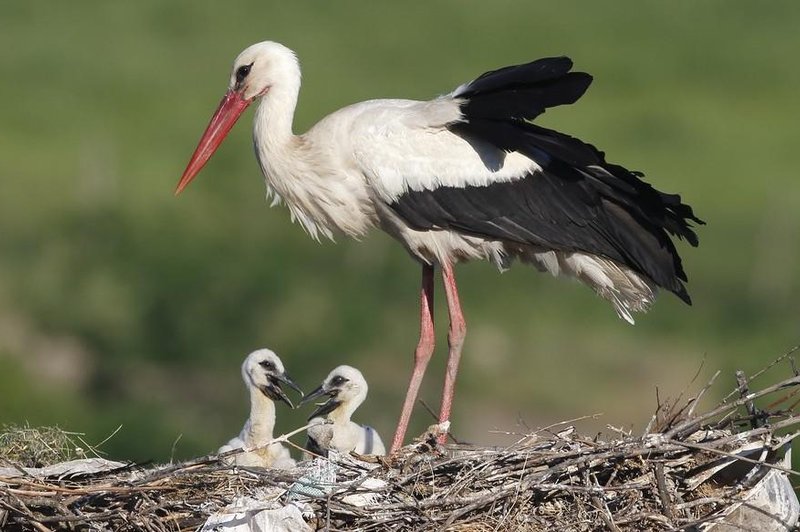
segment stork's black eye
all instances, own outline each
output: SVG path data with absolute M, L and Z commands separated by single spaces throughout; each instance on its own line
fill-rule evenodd
M 264 368 L 267 371 L 275 371 L 276 367 L 274 363 L 270 361 L 263 361 L 259 363 L 263 369 Z
M 244 65 L 240 67 L 236 70 L 236 83 L 240 83 L 246 78 L 250 71 L 253 63 L 248 65 Z
M 335 375 L 331 380 L 330 384 L 333 386 L 340 386 L 347 382 L 347 379 L 339 375 Z

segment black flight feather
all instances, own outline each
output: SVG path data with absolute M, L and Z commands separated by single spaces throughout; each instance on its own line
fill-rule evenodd
M 507 118 L 532 120 L 548 108 L 573 103 L 579 99 L 591 83 L 592 77 L 588 74 L 580 72 L 569 72 L 573 63 L 568 57 L 543 58 L 526 64 L 507 67 L 484 74 L 455 92 L 454 97 L 465 100 L 461 107 L 466 117 L 495 119 Z
M 643 174 L 606 162 L 604 153 L 579 139 L 528 122 L 550 107 L 575 102 L 590 85 L 591 75 L 569 72 L 573 63 L 565 57 L 543 59 L 486 73 L 455 92 L 454 97 L 460 100 L 463 120 L 449 125 L 451 131 L 468 139 L 478 139 L 506 152 L 519 152 L 536 161 L 542 171 L 519 176 L 516 180 L 492 183 L 484 186 L 440 187 L 434 190 L 408 191 L 391 203 L 391 208 L 413 228 L 419 230 L 451 230 L 469 235 L 556 250 L 582 252 L 606 257 L 645 275 L 658 285 L 671 291 L 690 304 L 690 299 L 683 284 L 686 275 L 670 235 L 685 239 L 695 247 L 699 241 L 690 223 L 704 224 L 677 195 L 662 193 L 640 179 Z

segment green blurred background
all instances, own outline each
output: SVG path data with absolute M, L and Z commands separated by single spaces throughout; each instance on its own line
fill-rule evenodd
M 687 386 L 705 358 L 700 381 L 722 368 L 719 392 L 729 389 L 735 367 L 753 373 L 800 339 L 800 181 L 797 177 L 800 11 L 799 2 L 663 2 L 351 1 L 323 2 L 101 1 L 81 2 L 3 2 L 0 15 L 0 423 L 58 424 L 98 442 L 122 424 L 122 429 L 103 448 L 115 458 L 168 460 L 176 438 L 175 458 L 210 452 L 239 431 L 248 409 L 238 366 L 249 351 L 265 345 L 276 350 L 304 389 L 314 388 L 333 366 L 347 362 L 362 369 L 371 383 L 370 399 L 357 415 L 390 439 L 404 393 L 417 334 L 418 266 L 388 237 L 377 232 L 362 242 L 314 243 L 282 208 L 269 209 L 251 146 L 250 111 L 193 185 L 177 200 L 171 192 L 227 83 L 231 61 L 243 47 L 263 39 L 279 40 L 298 52 L 305 76 L 294 130 L 301 132 L 329 112 L 349 103 L 376 97 L 432 98 L 491 68 L 566 53 L 596 81 L 578 104 L 549 111 L 541 122 L 597 144 L 612 161 L 643 171 L 662 191 L 679 192 L 709 224 L 700 230 L 701 248 L 680 245 L 695 304 L 689 308 L 668 294 L 632 328 L 584 287 L 519 267 L 501 276 L 486 263 L 459 267 L 460 283 L 469 329 L 454 415 L 454 434 L 474 442 L 493 443 L 514 439 L 499 433 L 601 412 L 602 418 L 579 425 L 587 431 L 606 426 L 643 427 L 656 407 L 655 394 L 674 395 Z M 446 347 L 444 298 L 438 297 L 439 347 L 420 396 L 437 409 Z M 279 409 L 279 431 L 301 426 L 309 410 Z M 419 408 L 411 430 L 418 433 L 433 420 Z

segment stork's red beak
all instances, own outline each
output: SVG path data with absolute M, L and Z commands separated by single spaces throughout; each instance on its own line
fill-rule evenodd
M 245 100 L 239 92 L 230 89 L 223 98 L 201 138 L 175 190 L 175 195 L 179 194 L 192 180 L 200 171 L 217 149 L 243 112 L 252 101 Z

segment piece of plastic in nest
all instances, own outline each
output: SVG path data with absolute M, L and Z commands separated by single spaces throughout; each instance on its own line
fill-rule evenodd
M 273 509 L 264 509 L 264 502 L 253 499 L 246 499 L 237 503 L 236 508 L 227 508 L 210 516 L 200 532 L 312 532 L 312 528 L 304 521 L 301 511 L 298 507 L 292 504 Z
M 330 493 L 335 487 L 338 467 L 332 460 L 325 458 L 315 458 L 307 469 L 307 472 L 288 488 L 289 500 L 295 500 L 302 496 L 311 497 L 323 497 Z M 335 451 L 329 451 L 330 454 L 336 457 Z
M 0 476 L 11 478 L 30 476 L 41 479 L 50 478 L 58 478 L 59 480 L 74 475 L 89 475 L 102 473 L 126 467 L 128 464 L 120 462 L 108 460 L 101 458 L 86 458 L 72 460 L 38 468 L 20 467 L 12 467 L 0 468 Z
M 700 528 L 705 532 L 730 532 L 746 530 L 756 530 L 760 532 L 786 532 L 794 530 L 800 518 L 800 504 L 789 479 L 783 471 L 771 469 L 750 491 L 741 502 L 733 505 L 720 522 L 710 523 Z M 791 452 L 790 443 L 786 443 L 785 457 L 776 464 L 787 469 L 791 468 Z

